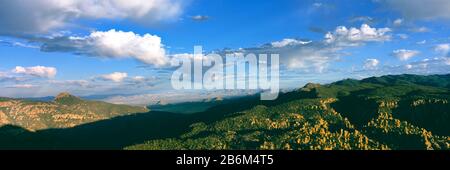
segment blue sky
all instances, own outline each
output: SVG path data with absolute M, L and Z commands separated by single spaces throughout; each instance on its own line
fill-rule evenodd
M 345 78 L 362 78 L 372 76 L 407 73 L 416 74 L 445 74 L 450 72 L 449 52 L 450 48 L 450 2 L 446 0 L 430 0 L 425 3 L 420 0 L 341 0 L 337 1 L 327 0 L 190 0 L 186 1 L 170 0 L 126 0 L 80 1 L 70 0 L 62 2 L 51 0 L 33 1 L 29 0 L 17 1 L 0 0 L 0 85 L 2 89 L 0 96 L 15 97 L 28 97 L 51 96 L 63 91 L 68 91 L 77 95 L 120 95 L 120 101 L 128 101 L 126 97 L 131 96 L 136 100 L 140 100 L 144 97 L 172 94 L 169 82 L 170 75 L 173 70 L 168 64 L 171 59 L 180 54 L 192 54 L 194 45 L 202 45 L 205 52 L 221 51 L 225 49 L 248 52 L 260 52 L 269 51 L 279 53 L 282 66 L 281 87 L 286 89 L 299 87 L 308 82 L 326 83 Z M 153 47 L 142 47 L 142 43 Z

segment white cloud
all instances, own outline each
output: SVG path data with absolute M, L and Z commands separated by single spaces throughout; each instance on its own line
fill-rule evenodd
M 196 16 L 192 16 L 191 19 L 195 21 L 205 21 L 209 19 L 209 16 L 201 15 L 194 15 Z
M 349 22 L 357 22 L 368 23 L 372 23 L 376 20 L 374 18 L 367 16 L 356 16 L 358 17 L 354 17 L 349 20 Z
M 377 0 L 377 2 L 380 2 L 386 5 L 390 9 L 398 12 L 406 18 L 411 19 L 423 19 L 427 20 L 432 19 L 450 19 L 450 1 L 446 0 Z
M 370 73 L 376 73 L 377 75 L 396 74 L 449 74 L 450 72 L 450 63 L 446 63 L 447 60 L 448 62 L 448 58 L 443 57 L 439 58 L 425 59 L 424 60 L 412 62 L 402 65 L 385 65 L 381 67 L 379 66 L 376 71 L 377 72 L 367 72 L 373 70 L 366 70 L 356 71 L 365 74 Z
M 127 73 L 119 72 L 114 72 L 114 73 L 102 75 L 98 78 L 100 78 L 104 80 L 106 80 L 116 82 L 122 82 L 126 77 L 127 79 L 128 75 Z
M 392 37 L 386 33 L 391 32 L 391 29 L 387 28 L 373 28 L 366 24 L 362 24 L 360 28 L 348 28 L 344 26 L 340 26 L 336 28 L 336 30 L 332 33 L 330 32 L 325 35 L 326 42 L 329 43 L 333 43 L 340 46 L 357 46 L 363 44 L 361 43 L 370 42 L 378 42 L 389 41 Z
M 323 72 L 329 65 L 331 61 L 338 59 L 339 55 L 339 49 L 335 48 L 327 47 L 323 47 L 317 46 L 313 46 L 299 47 L 291 51 L 287 51 L 279 55 L 286 57 L 281 59 L 282 63 L 286 64 L 287 67 L 291 69 L 301 69 L 307 72 Z
M 425 59 L 424 60 L 410 63 L 407 65 L 411 65 L 410 70 L 412 69 L 422 74 L 424 73 L 443 74 L 448 74 L 450 69 L 450 64 L 446 62 L 448 62 L 448 58 L 442 57 L 439 58 Z
M 435 51 L 444 55 L 447 55 L 450 51 L 450 44 L 448 43 L 444 44 L 440 44 L 436 45 L 436 47 L 434 49 Z
M 146 80 L 146 78 L 142 76 L 134 76 L 136 77 L 132 77 L 133 82 L 134 81 L 141 82 Z
M 407 39 L 410 37 L 406 34 L 397 34 L 398 37 L 402 39 Z
M 337 27 L 334 32 L 330 32 L 325 35 L 324 41 L 319 42 L 299 43 L 291 39 L 287 39 L 280 41 L 271 43 L 276 52 L 283 56 L 280 61 L 283 63 L 290 69 L 301 69 L 305 71 L 309 71 L 322 72 L 329 66 L 330 62 L 338 60 L 343 55 L 342 50 L 343 48 L 363 45 L 367 42 L 377 42 L 390 41 L 391 36 L 386 33 L 392 31 L 388 28 L 373 28 L 366 24 L 362 24 L 360 28 L 349 28 L 342 26 Z M 281 48 L 286 46 L 290 48 Z
M 78 19 L 127 19 L 136 20 L 142 22 L 157 22 L 175 18 L 181 13 L 183 4 L 181 0 L 104 0 L 100 1 L 60 0 L 22 0 L 18 1 L 0 0 L 0 23 L 3 27 L 0 27 L 0 34 L 7 34 L 11 35 L 19 33 L 47 33 L 53 29 L 61 28 L 71 24 Z
M 402 61 L 404 61 L 408 60 L 413 57 L 419 54 L 421 52 L 414 50 L 408 50 L 404 49 L 400 49 L 398 50 L 394 50 L 392 54 L 395 57 Z
M 349 53 L 343 52 L 343 49 L 351 47 L 361 46 L 368 42 L 379 42 L 390 41 L 391 36 L 386 33 L 392 31 L 388 28 L 372 28 L 366 24 L 362 24 L 361 28 L 352 28 L 348 29 L 344 26 L 337 27 L 335 31 L 327 33 L 323 41 L 306 41 L 289 38 L 267 44 L 259 47 L 247 48 L 236 50 L 234 52 L 244 53 L 265 54 L 279 54 L 280 58 L 280 64 L 281 64 L 291 70 L 295 70 L 301 72 L 315 72 L 321 73 L 325 72 L 330 65 L 331 62 L 341 59 L 339 58 Z
M 378 61 L 380 60 L 374 59 L 367 59 L 364 64 L 364 68 L 366 69 L 373 70 L 371 69 L 376 69 L 380 62 Z
M 85 87 L 93 87 L 90 84 L 90 82 L 86 80 L 50 80 L 49 83 L 62 86 L 66 87 L 68 86 Z
M 166 56 L 164 46 L 161 42 L 161 38 L 155 35 L 145 34 L 141 35 L 130 32 L 117 31 L 113 29 L 105 32 L 99 31 L 92 32 L 89 36 L 77 37 L 73 36 L 69 37 L 58 37 L 47 40 L 42 47 L 42 51 L 52 52 L 54 51 L 71 52 L 78 54 L 108 58 L 134 58 L 146 64 L 151 64 L 155 66 L 163 66 L 167 64 L 169 60 Z
M 17 88 L 24 89 L 28 89 L 32 88 L 37 87 L 36 85 L 28 84 L 18 84 L 14 85 L 8 86 L 8 88 Z
M 14 75 L 10 75 L 9 73 L 4 72 L 0 72 L 0 83 L 7 82 L 23 82 L 27 80 L 29 79 L 25 77 L 16 76 Z
M 413 65 L 409 64 L 405 65 L 405 68 L 408 69 L 412 69 L 413 67 Z
M 393 25 L 396 26 L 401 26 L 403 23 L 403 19 L 397 19 L 393 21 Z
M 271 43 L 271 49 L 269 50 L 265 49 L 271 53 L 277 53 L 281 56 L 280 60 L 282 64 L 284 64 L 290 69 L 301 69 L 307 72 L 323 72 L 329 66 L 330 62 L 338 60 L 343 55 L 342 50 L 344 48 L 363 45 L 367 42 L 381 42 L 390 40 L 391 36 L 386 34 L 391 31 L 389 28 L 372 28 L 366 24 L 362 24 L 360 29 L 354 28 L 349 29 L 344 26 L 337 27 L 335 31 L 327 33 L 324 40 L 319 42 L 314 42 L 308 41 L 306 44 L 305 42 L 292 39 L 284 39 L 284 40 Z
M 417 44 L 422 45 L 427 43 L 427 41 L 425 40 L 423 40 L 416 43 Z
M 126 81 L 127 85 L 131 87 L 131 86 L 148 87 L 152 87 L 161 82 L 156 77 L 152 76 L 148 77 L 140 76 L 133 76 L 135 77 L 131 77 Z
M 430 32 L 431 30 L 429 28 L 422 26 L 423 27 L 418 27 L 409 29 L 409 31 L 413 32 L 420 33 Z
M 328 67 L 330 62 L 337 59 L 341 55 L 340 52 L 341 48 L 325 43 L 321 41 L 316 42 L 308 41 L 308 43 L 300 43 L 300 41 L 289 41 L 289 39 L 285 39 L 280 41 L 274 42 L 261 46 L 257 47 L 240 49 L 232 52 L 246 54 L 250 53 L 259 54 L 279 54 L 280 58 L 280 64 L 281 64 L 289 69 L 295 69 L 299 71 L 306 72 L 323 72 Z
M 293 39 L 285 38 L 287 39 L 284 39 L 280 41 L 276 41 L 271 43 L 272 46 L 275 47 L 283 47 L 297 45 L 304 45 L 312 42 L 310 41 L 304 41 Z
M 57 69 L 53 67 L 37 66 L 32 67 L 28 67 L 16 66 L 15 69 L 12 70 L 12 72 L 20 74 L 30 75 L 33 76 L 47 78 L 51 78 L 55 77 L 56 73 L 57 73 Z
M 444 59 L 444 63 L 447 65 L 450 65 L 450 57 L 449 59 L 448 57 Z

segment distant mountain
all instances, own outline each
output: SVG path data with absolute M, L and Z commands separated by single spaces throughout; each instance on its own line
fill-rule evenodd
M 119 96 L 124 94 L 108 94 L 106 95 L 94 95 L 80 96 L 79 98 L 83 99 L 84 100 L 91 100 L 102 101 L 110 97 Z M 34 101 L 49 102 L 54 100 L 56 96 L 46 96 L 42 97 L 35 97 L 19 98 L 21 99 Z
M 387 85 L 406 85 L 410 84 L 415 85 L 419 85 L 437 87 L 449 88 L 450 86 L 450 75 L 435 75 L 423 76 L 417 75 L 406 74 L 402 75 L 389 75 L 378 77 L 373 77 L 362 80 L 361 82 L 366 83 L 373 83 Z
M 68 93 L 61 93 L 54 98 L 53 101 L 44 102 L 25 99 L 0 98 L 0 125 L 14 125 L 22 127 L 32 131 L 50 128 L 64 128 L 73 127 L 85 123 L 111 118 L 116 116 L 125 115 L 136 113 L 148 112 L 147 108 L 122 105 L 118 105 L 95 101 L 86 101 L 79 98 Z
M 185 102 L 169 104 L 163 102 L 159 102 L 156 104 L 147 106 L 153 111 L 158 111 L 175 113 L 186 114 L 190 114 L 194 113 L 203 112 L 215 106 L 220 105 L 224 105 L 230 101 L 234 101 L 239 98 L 246 97 L 244 96 L 241 96 L 237 97 L 229 97 L 225 99 L 221 97 L 217 97 L 213 98 L 205 99 L 201 101 Z
M 53 96 L 47 96 L 43 97 L 34 97 L 26 98 L 22 98 L 23 100 L 38 101 L 45 102 L 49 102 L 53 100 L 54 100 L 55 97 Z

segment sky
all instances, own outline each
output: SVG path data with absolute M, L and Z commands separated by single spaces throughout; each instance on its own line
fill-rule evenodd
M 116 103 L 138 104 L 147 104 L 163 100 L 174 101 L 178 99 L 192 100 L 192 93 L 199 98 L 226 95 L 239 95 L 247 92 L 211 91 L 174 91 L 170 85 L 170 76 L 175 69 L 171 64 L 172 60 L 181 56 L 192 55 L 195 46 L 200 45 L 205 53 L 220 53 L 226 51 L 249 53 L 280 53 L 280 85 L 282 89 L 298 88 L 308 82 L 327 83 L 346 78 L 362 79 L 367 77 L 391 74 L 446 74 L 450 72 L 450 1 L 446 0 L 295 0 L 147 0 L 101 0 L 97 1 L 57 0 L 0 0 L 0 96 L 9 97 L 33 97 L 54 96 L 61 92 L 67 91 L 79 96 L 106 96 L 104 100 Z

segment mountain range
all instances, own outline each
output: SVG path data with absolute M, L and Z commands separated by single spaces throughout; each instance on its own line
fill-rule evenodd
M 144 108 L 109 104 L 101 102 L 85 101 L 66 93 L 60 95 L 50 102 L 34 102 L 12 99 L 1 99 L 0 113 L 1 120 L 5 126 L 0 127 L 0 148 L 5 149 L 120 149 L 143 150 L 212 149 L 251 149 L 314 150 L 398 150 L 413 149 L 450 150 L 450 75 L 390 75 L 378 77 L 373 77 L 360 80 L 347 79 L 328 84 L 318 84 L 310 83 L 301 88 L 280 94 L 278 99 L 271 101 L 261 101 L 258 94 L 230 99 L 207 101 L 201 103 L 184 103 L 177 105 L 160 106 L 156 110 L 148 111 Z M 189 110 L 190 104 L 197 110 L 192 113 L 174 113 L 169 111 Z M 21 108 L 20 114 L 12 114 L 11 108 Z M 58 121 L 61 116 L 68 114 L 66 121 Z M 81 121 L 72 117 L 87 117 Z M 25 118 L 19 119 L 10 115 L 17 115 Z M 52 111 L 39 111 L 42 107 Z M 34 119 L 33 115 L 39 115 L 39 119 Z

